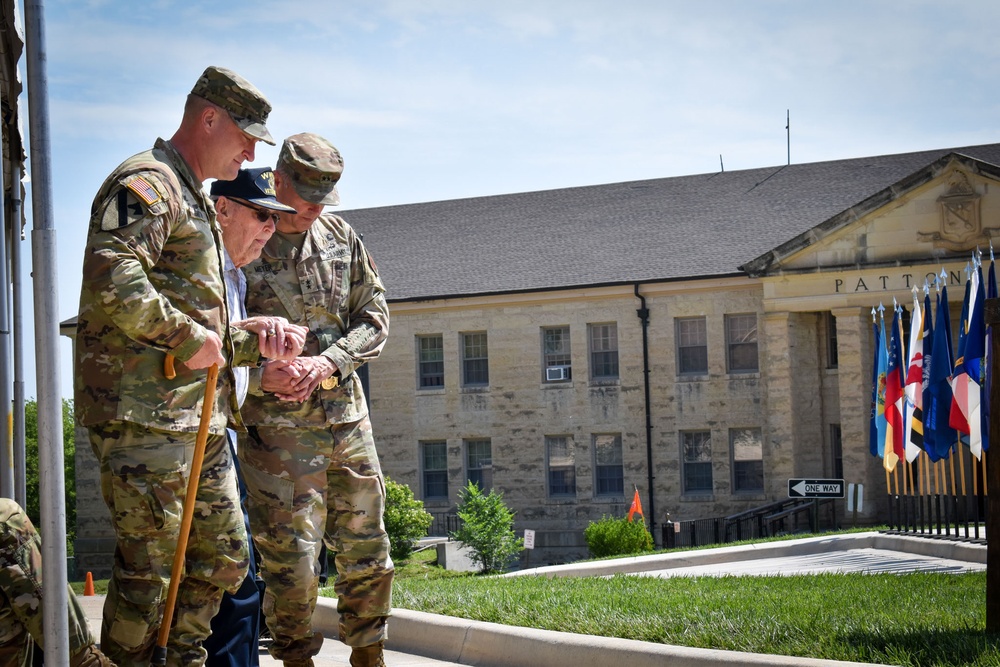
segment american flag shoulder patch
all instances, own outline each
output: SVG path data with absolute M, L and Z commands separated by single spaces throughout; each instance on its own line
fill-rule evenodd
M 151 184 L 141 175 L 137 175 L 126 183 L 126 187 L 130 190 L 141 200 L 148 206 L 152 205 L 161 200 L 161 196 Z

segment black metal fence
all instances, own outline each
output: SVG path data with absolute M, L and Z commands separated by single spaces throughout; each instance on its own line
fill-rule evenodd
M 662 543 L 664 548 L 719 544 L 799 532 L 818 532 L 836 527 L 835 505 L 831 499 L 787 499 L 768 504 L 732 516 L 664 523 L 662 531 Z
M 428 532 L 428 536 L 433 537 L 448 537 L 453 532 L 458 530 L 459 526 L 459 519 L 456 513 L 451 511 L 443 512 L 429 512 L 434 519 Z
M 979 493 L 935 494 L 892 494 L 888 495 L 889 515 L 889 533 L 906 534 L 924 537 L 954 539 L 986 544 L 987 501 L 984 495 Z

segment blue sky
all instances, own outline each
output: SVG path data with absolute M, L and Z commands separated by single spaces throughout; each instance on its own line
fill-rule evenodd
M 109 0 L 58 0 L 45 3 L 55 226 L 57 230 L 60 319 L 75 316 L 90 203 L 105 175 L 123 159 L 174 132 L 185 96 L 207 64 L 233 68 L 259 87 L 275 106 L 268 124 L 277 139 L 301 131 L 319 132 L 339 147 L 347 163 L 340 187 L 341 210 L 712 172 L 745 169 L 786 163 L 786 109 L 791 113 L 791 161 L 799 163 L 997 142 L 1000 138 L 996 71 L 1000 66 L 995 27 L 1000 21 L 1000 3 L 984 0 L 960 3 L 916 0 L 842 0 L 824 3 L 780 0 L 673 1 L 511 0 L 501 3 L 449 0 L 304 1 L 221 3 L 157 0 L 138 5 Z M 69 341 L 60 349 L 62 395 L 72 396 Z M 260 147 L 255 166 L 274 164 L 278 148 Z M 26 395 L 35 396 L 35 379 L 29 362 Z

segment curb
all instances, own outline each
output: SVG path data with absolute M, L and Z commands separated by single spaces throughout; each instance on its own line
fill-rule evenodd
M 722 667 L 748 666 L 755 667 L 862 667 L 863 663 L 686 647 L 631 640 L 517 627 L 395 608 L 389 623 L 390 630 L 386 648 L 393 651 L 477 667 L 571 667 L 621 665 L 632 667 Z M 338 618 L 335 599 L 319 598 L 314 616 L 314 629 L 329 637 L 337 637 Z
M 552 577 L 559 576 L 604 576 L 619 573 L 637 573 L 652 570 L 667 569 L 759 559 L 819 554 L 856 549 L 880 549 L 986 564 L 986 545 L 871 532 L 839 536 L 805 538 L 793 540 L 697 550 L 541 567 L 507 573 L 505 577 L 536 575 Z
M 577 667 L 626 664 L 632 667 L 731 667 L 742 665 L 757 667 L 848 667 L 869 664 L 863 663 L 685 647 L 631 640 L 517 627 L 403 609 L 393 609 L 387 646 L 390 650 L 479 667 Z M 987 549 L 985 545 L 873 532 L 831 537 L 817 537 L 771 543 L 746 545 L 537 568 L 510 573 L 501 576 L 600 576 L 756 559 L 827 553 L 856 549 L 881 549 L 977 563 L 986 563 Z M 334 598 L 319 598 L 314 618 L 314 628 L 329 637 L 337 637 L 339 619 Z

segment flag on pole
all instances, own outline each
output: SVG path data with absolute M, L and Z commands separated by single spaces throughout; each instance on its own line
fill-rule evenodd
M 925 450 L 933 461 L 947 458 L 956 440 L 956 432 L 949 424 L 949 416 L 952 399 L 951 385 L 952 363 L 952 352 L 949 307 L 946 284 L 942 286 L 934 328 L 933 345 L 930 363 L 930 373 L 924 398 L 924 428 Z
M 884 307 L 881 303 L 879 307 L 879 318 L 880 338 L 877 350 L 878 356 L 878 367 L 876 413 L 877 441 L 877 456 L 884 461 L 887 430 L 886 405 L 886 392 L 888 357 L 886 346 L 887 338 L 884 319 Z
M 876 319 L 876 311 L 874 306 L 871 311 L 872 316 L 873 334 L 874 341 L 872 371 L 872 393 L 870 407 L 870 417 L 869 440 L 870 452 L 873 457 L 879 456 L 878 435 L 878 408 L 879 386 L 879 361 L 880 357 L 879 350 L 883 346 L 880 329 Z
M 887 355 L 887 366 L 885 400 L 886 434 L 883 463 L 886 470 L 892 471 L 898 462 L 904 455 L 904 439 L 905 425 L 903 419 L 904 407 L 904 382 L 901 343 L 901 324 L 899 315 L 901 308 L 895 304 L 889 337 L 889 349 Z
M 933 345 L 935 336 L 934 329 L 934 314 L 931 308 L 930 296 L 928 288 L 925 284 L 924 314 L 923 349 L 924 353 L 923 364 L 921 417 L 919 427 L 922 441 L 921 448 L 926 452 L 930 453 L 934 440 L 934 434 L 926 432 L 924 427 L 926 419 L 926 414 L 931 400 L 929 391 L 930 381 L 930 373 L 933 356 Z M 936 298 L 938 307 L 940 307 L 940 299 L 939 294 Z M 914 434 L 919 429 L 914 424 Z
M 982 437 L 983 435 L 982 446 L 983 451 L 987 451 L 989 447 L 989 436 L 990 414 L 991 410 L 990 399 L 992 376 L 991 343 L 993 334 L 991 324 L 986 329 L 986 341 L 984 345 L 985 357 L 983 363 L 983 389 L 981 399 Z M 986 287 L 986 298 L 993 299 L 998 297 L 997 283 L 994 258 L 991 243 L 990 254 L 990 264 Z
M 638 514 L 645 519 L 641 504 L 640 496 L 636 486 L 635 489 L 634 495 L 628 514 L 628 520 L 632 522 L 634 514 Z
M 904 422 L 905 426 L 904 445 L 905 455 L 907 462 L 912 462 L 918 457 L 922 450 L 923 439 L 922 434 L 923 348 L 924 318 L 917 296 L 918 289 L 913 287 L 913 303 L 904 390 L 905 400 Z
M 972 285 L 971 270 L 967 266 L 966 271 L 967 279 L 964 292 L 962 312 L 958 330 L 959 335 L 951 382 L 952 399 L 949 411 L 949 426 L 959 432 L 965 434 L 970 434 L 969 417 L 968 375 L 964 364 Z
M 984 428 L 981 406 L 985 381 L 985 323 L 984 314 L 985 302 L 981 266 L 977 263 L 971 276 L 970 300 L 968 326 L 965 342 L 964 367 L 967 380 L 967 397 L 970 453 L 978 459 L 982 457 L 984 434 L 988 429 Z

